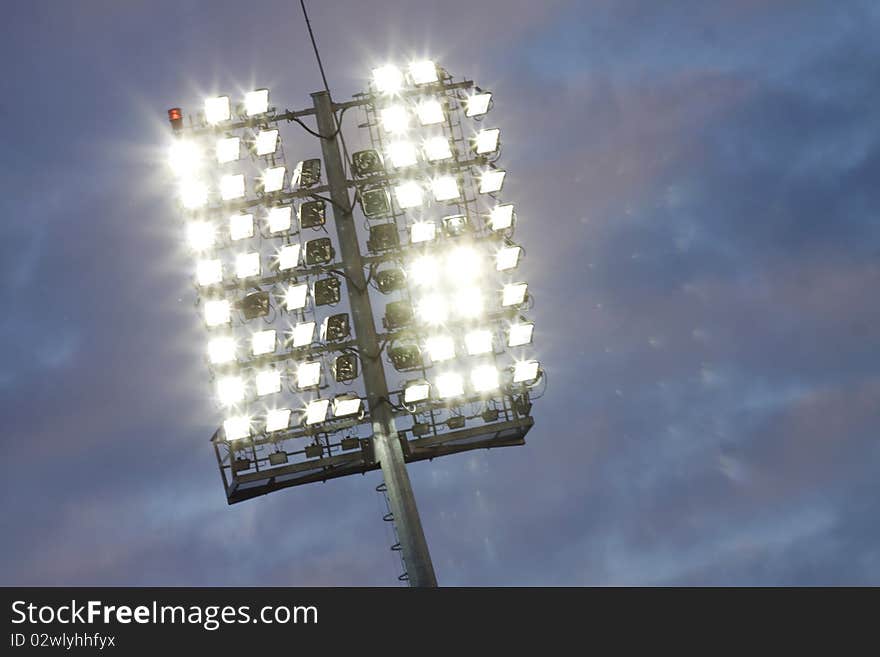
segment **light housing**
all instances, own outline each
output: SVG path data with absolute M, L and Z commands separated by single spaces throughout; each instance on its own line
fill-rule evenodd
M 522 252 L 522 248 L 518 246 L 508 246 L 498 250 L 496 254 L 496 271 L 505 271 L 517 267 Z
M 251 351 L 253 356 L 259 356 L 273 353 L 276 349 L 276 329 L 270 329 L 254 332 L 251 337 Z
M 279 249 L 277 256 L 277 262 L 279 271 L 287 271 L 296 268 L 298 265 L 300 250 L 300 243 L 293 243 L 291 244 L 286 244 Z
M 308 241 L 305 245 L 305 265 L 312 266 L 330 263 L 333 259 L 335 254 L 330 237 L 325 237 Z
M 273 369 L 269 369 L 258 372 L 255 377 L 255 386 L 257 396 L 264 396 L 277 393 L 281 391 L 281 375 L 280 371 Z
M 220 336 L 214 338 L 209 341 L 207 350 L 209 362 L 215 365 L 224 364 L 236 360 L 236 344 L 234 338 L 227 336 Z
M 513 372 L 513 383 L 521 383 L 529 385 L 537 381 L 540 376 L 540 367 L 538 361 L 534 360 L 518 362 L 514 365 Z
M 436 363 L 455 358 L 455 344 L 453 340 L 450 336 L 431 336 L 426 341 L 426 348 L 432 361 Z
M 373 149 L 366 149 L 368 150 L 359 151 L 352 154 L 352 167 L 354 175 L 361 177 L 381 173 L 385 170 L 381 158 L 377 151 Z
M 495 207 L 490 213 L 490 228 L 494 231 L 506 230 L 513 225 L 515 215 L 513 204 L 502 204 Z
M 321 372 L 321 365 L 320 361 L 307 361 L 299 364 L 297 368 L 297 386 L 301 389 L 305 389 L 318 386 L 320 382 Z
M 204 105 L 205 118 L 208 124 L 215 125 L 230 119 L 230 104 L 228 96 L 219 96 L 215 97 L 205 98 Z
M 500 143 L 500 130 L 496 128 L 480 130 L 473 138 L 473 145 L 474 151 L 478 154 L 488 154 L 497 151 Z
M 373 82 L 378 92 L 385 94 L 392 94 L 398 92 L 403 85 L 404 79 L 402 71 L 395 65 L 389 64 L 377 68 L 372 71 Z
M 236 278 L 243 279 L 260 276 L 261 271 L 260 252 L 253 252 L 238 254 L 235 261 Z
M 391 330 L 402 327 L 410 323 L 413 318 L 413 309 L 409 302 L 404 300 L 387 303 L 383 320 L 383 324 L 385 328 Z
M 353 354 L 342 354 L 335 359 L 331 367 L 334 379 L 338 382 L 348 382 L 358 377 L 358 358 Z
M 443 122 L 445 117 L 442 105 L 435 99 L 426 99 L 416 105 L 416 113 L 420 123 L 422 126 L 435 125 Z
M 240 440 L 249 437 L 251 432 L 251 421 L 249 417 L 245 416 L 233 416 L 224 421 L 223 426 L 225 436 L 227 441 L 231 441 Z
M 476 329 L 468 332 L 465 336 L 465 344 L 469 355 L 477 355 L 493 352 L 493 335 L 490 330 L 482 329 Z
M 314 200 L 302 203 L 298 209 L 298 216 L 301 229 L 316 228 L 324 225 L 326 221 L 326 203 L 322 200 Z
M 417 306 L 417 316 L 421 322 L 430 325 L 438 325 L 443 323 L 448 319 L 449 313 L 449 308 L 446 300 L 442 295 L 436 294 L 430 294 L 422 299 Z
M 424 380 L 413 380 L 406 383 L 404 387 L 403 400 L 405 404 L 411 404 L 429 399 L 431 387 L 429 383 Z
M 308 403 L 305 414 L 305 425 L 314 425 L 325 421 L 330 401 L 326 399 L 317 399 Z
M 470 229 L 470 225 L 467 216 L 462 214 L 446 216 L 442 220 L 443 230 L 444 234 L 450 237 L 457 237 L 466 234 Z
M 219 378 L 217 384 L 217 396 L 220 403 L 225 406 L 230 406 L 241 402 L 245 396 L 245 388 L 243 379 L 240 376 L 234 375 Z
M 396 223 L 392 222 L 391 223 L 379 224 L 371 226 L 367 245 L 368 250 L 374 253 L 385 251 L 396 248 L 400 246 L 400 241 L 399 234 Z
M 188 244 L 193 251 L 200 252 L 209 249 L 215 244 L 216 230 L 213 224 L 207 221 L 195 221 L 188 223 L 186 231 Z
M 290 423 L 291 409 L 287 408 L 269 410 L 266 415 L 265 430 L 270 433 L 287 429 Z
M 506 175 L 506 171 L 498 169 L 491 169 L 486 171 L 480 176 L 479 193 L 484 194 L 490 194 L 498 192 L 502 189 L 504 181 Z
M 218 164 L 223 164 L 235 161 L 240 158 L 240 137 L 219 138 L 216 143 L 216 147 L 215 151 Z
M 300 161 L 295 168 L 290 183 L 291 187 L 309 188 L 320 182 L 321 172 L 321 160 L 317 158 L 313 158 Z
M 217 259 L 207 259 L 198 261 L 196 268 L 196 277 L 198 285 L 203 287 L 217 284 L 222 282 L 223 277 L 221 260 Z
M 513 324 L 508 328 L 508 347 L 513 347 L 531 344 L 533 336 L 534 323 L 528 322 Z
M 445 399 L 462 396 L 464 392 L 462 376 L 456 373 L 445 373 L 437 376 L 435 380 L 435 388 L 439 397 Z
M 410 240 L 413 244 L 425 242 L 434 240 L 436 235 L 436 226 L 434 222 L 430 221 L 426 221 L 424 222 L 415 222 L 410 228 Z
M 423 193 L 421 185 L 414 181 L 408 181 L 394 187 L 395 198 L 400 208 L 405 209 L 416 207 L 422 205 L 423 201 Z
M 222 299 L 220 300 L 214 300 L 206 301 L 204 311 L 204 315 L 205 321 L 208 327 L 215 327 L 221 325 L 227 324 L 231 322 L 231 307 L 228 300 Z
M 279 133 L 278 129 L 273 129 L 269 130 L 262 130 L 257 133 L 254 144 L 255 153 L 259 156 L 264 156 L 274 154 L 277 149 L 278 139 Z
M 453 176 L 445 175 L 436 178 L 431 181 L 431 187 L 435 200 L 439 202 L 460 198 L 460 192 L 457 180 Z
M 487 393 L 498 389 L 499 385 L 499 377 L 497 369 L 491 365 L 482 365 L 475 368 L 471 371 L 471 385 L 474 391 L 478 393 Z
M 501 305 L 504 307 L 519 305 L 525 302 L 527 295 L 527 283 L 523 282 L 518 282 L 505 285 L 502 291 L 502 300 Z
M 372 219 L 383 217 L 389 214 L 391 210 L 387 191 L 383 186 L 371 189 L 361 190 L 359 194 L 362 210 L 365 216 Z
M 339 303 L 341 296 L 341 284 L 338 278 L 334 277 L 328 277 L 315 281 L 314 285 L 313 294 L 314 302 L 316 306 L 333 305 Z
M 298 348 L 312 344 L 316 323 L 313 321 L 296 323 L 291 333 L 291 343 L 294 348 Z
M 392 105 L 381 110 L 380 115 L 380 121 L 383 128 L 386 132 L 393 134 L 399 134 L 407 131 L 409 127 L 409 116 L 405 108 L 401 105 Z
M 356 415 L 361 412 L 362 404 L 361 398 L 351 393 L 345 393 L 335 397 L 333 401 L 333 413 L 334 417 L 346 417 Z
M 398 371 L 408 371 L 422 368 L 423 362 L 421 350 L 417 344 L 407 344 L 405 345 L 398 345 L 391 348 L 388 352 L 389 358 L 394 368 Z
M 430 60 L 419 60 L 408 63 L 409 74 L 414 84 L 418 85 L 434 83 L 439 80 L 436 64 Z
M 253 214 L 234 214 L 229 217 L 230 235 L 231 240 L 235 241 L 252 238 L 254 234 Z
M 321 328 L 321 339 L 327 341 L 338 341 L 349 337 L 351 333 L 349 315 L 346 313 L 338 313 L 327 317 L 323 320 Z
M 388 294 L 396 290 L 401 289 L 406 286 L 406 276 L 402 269 L 396 267 L 377 272 L 374 278 L 377 287 L 381 293 Z
M 246 320 L 249 320 L 268 315 L 270 307 L 269 293 L 266 291 L 258 291 L 247 294 L 240 302 L 239 305 Z
M 245 114 L 250 117 L 257 115 L 266 113 L 269 108 L 269 89 L 263 88 L 246 93 L 244 98 Z
M 291 285 L 285 290 L 284 297 L 284 304 L 288 311 L 301 309 L 305 307 L 308 293 L 308 285 L 304 283 Z
M 478 93 L 468 97 L 466 101 L 466 116 L 471 118 L 486 114 L 489 110 L 492 94 L 490 93 Z
M 277 192 L 283 189 L 286 170 L 287 169 L 283 166 L 269 168 L 263 171 L 261 180 L 262 190 L 267 193 L 272 193 Z
M 245 183 L 243 174 L 233 174 L 224 176 L 220 180 L 220 192 L 222 200 L 227 201 L 245 197 Z
M 394 168 L 405 168 L 417 164 L 418 158 L 416 147 L 412 142 L 405 140 L 397 140 L 390 143 L 387 151 L 389 160 Z
M 442 161 L 453 157 L 453 153 L 448 138 L 444 136 L 434 136 L 425 140 L 423 144 L 423 149 L 425 153 L 425 157 L 431 162 Z
M 288 205 L 272 207 L 268 210 L 266 218 L 267 225 L 270 233 L 278 233 L 290 231 L 291 225 L 292 207 Z

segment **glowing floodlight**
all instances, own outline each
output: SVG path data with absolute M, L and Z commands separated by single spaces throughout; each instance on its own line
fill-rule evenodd
M 318 399 L 312 401 L 307 405 L 305 417 L 305 424 L 310 425 L 317 424 L 325 421 L 330 401 L 326 399 Z
M 297 348 L 309 345 L 313 340 L 316 323 L 312 321 L 307 322 L 302 322 L 297 324 L 292 331 L 292 345 Z
M 415 403 L 428 399 L 430 395 L 430 385 L 427 381 L 421 380 L 407 382 L 404 388 L 404 403 L 408 404 Z
M 216 232 L 213 224 L 206 221 L 192 221 L 187 226 L 187 242 L 192 250 L 198 252 L 204 251 L 212 247 L 215 242 Z
M 475 136 L 473 142 L 473 148 L 477 154 L 486 154 L 495 152 L 498 149 L 500 137 L 500 130 L 496 128 L 480 130 Z
M 501 190 L 506 174 L 505 170 L 488 170 L 483 173 L 480 178 L 479 193 L 484 194 L 488 194 L 495 193 Z
M 423 146 L 426 158 L 432 162 L 445 160 L 453 157 L 453 155 L 448 138 L 444 136 L 436 136 L 428 139 L 424 142 Z
M 282 246 L 278 253 L 278 269 L 281 271 L 285 271 L 296 268 L 298 264 L 300 251 L 300 243 L 294 243 Z
M 394 188 L 395 197 L 401 209 L 405 209 L 420 206 L 423 201 L 423 194 L 421 186 L 416 181 L 408 181 L 399 185 Z
M 444 399 L 461 396 L 464 394 L 463 381 L 461 376 L 455 373 L 448 373 L 437 376 L 435 383 L 437 391 L 439 397 Z
M 204 108 L 206 121 L 210 124 L 214 125 L 230 119 L 230 104 L 228 96 L 219 96 L 205 99 Z
M 502 306 L 506 307 L 523 304 L 527 294 L 527 284 L 522 282 L 505 285 L 502 292 Z
M 218 365 L 234 361 L 236 357 L 236 346 L 235 341 L 232 337 L 226 336 L 222 336 L 210 340 L 208 344 L 208 356 L 210 364 Z
M 237 278 L 242 279 L 259 276 L 261 271 L 260 256 L 260 252 L 250 252 L 236 255 L 236 274 Z
M 266 425 L 265 430 L 268 432 L 272 432 L 284 430 L 289 427 L 291 413 L 291 409 L 285 408 L 269 410 L 266 415 Z
M 420 320 L 424 323 L 434 325 L 441 324 L 447 320 L 449 313 L 447 302 L 442 296 L 435 294 L 431 294 L 422 299 L 417 308 L 417 313 Z
M 436 64 L 430 60 L 420 60 L 409 63 L 409 73 L 413 83 L 418 85 L 434 83 L 438 81 L 438 74 Z
M 208 198 L 208 188 L 203 182 L 193 179 L 186 179 L 180 184 L 179 191 L 180 199 L 183 206 L 188 209 L 197 209 L 206 205 Z
M 221 198 L 225 201 L 241 198 L 245 195 L 245 183 L 243 174 L 234 174 L 221 177 L 220 188 Z
M 266 220 L 270 233 L 276 233 L 289 231 L 291 227 L 292 206 L 279 206 L 269 209 Z
M 361 412 L 362 401 L 358 396 L 351 393 L 346 393 L 336 397 L 333 402 L 333 415 L 336 417 L 345 417 L 355 415 Z
M 479 277 L 482 272 L 482 260 L 481 256 L 474 248 L 467 246 L 463 246 L 455 249 L 448 253 L 445 259 L 445 274 L 448 279 L 452 281 L 472 281 Z
M 235 214 L 230 216 L 229 220 L 230 232 L 230 238 L 234 241 L 251 238 L 254 236 L 254 232 L 253 215 L 249 214 Z
M 390 143 L 388 149 L 388 157 L 392 165 L 396 168 L 402 168 L 412 166 L 417 163 L 417 154 L 415 146 L 409 141 L 398 140 Z
M 494 366 L 488 365 L 483 365 L 475 368 L 471 373 L 471 384 L 475 392 L 482 393 L 490 392 L 499 388 L 499 382 L 498 371 Z
M 496 269 L 499 271 L 503 271 L 515 268 L 518 264 L 522 249 L 518 246 L 512 246 L 500 249 L 496 254 Z
M 301 309 L 305 307 L 308 291 L 308 284 L 303 283 L 289 286 L 285 292 L 284 297 L 285 306 L 288 311 Z
M 519 362 L 514 365 L 513 379 L 513 383 L 523 383 L 528 384 L 536 382 L 540 373 L 538 361 L 533 360 L 529 361 Z
M 398 67 L 391 65 L 386 65 L 372 70 L 373 81 L 378 92 L 386 94 L 391 94 L 400 90 L 404 82 L 403 74 Z
M 521 323 L 511 325 L 508 332 L 508 347 L 514 347 L 530 344 L 532 340 L 534 327 L 534 323 Z
M 426 347 L 433 362 L 440 362 L 451 359 L 455 357 L 455 346 L 452 338 L 448 336 L 434 336 L 426 339 Z
M 380 113 L 380 119 L 383 129 L 387 132 L 394 134 L 405 132 L 409 126 L 409 117 L 404 107 L 400 105 L 392 105 L 392 106 L 382 109 Z
M 434 240 L 436 233 L 436 225 L 432 222 L 416 222 L 411 227 L 411 244 L 419 243 Z
M 477 355 L 492 352 L 493 348 L 493 335 L 491 331 L 483 329 L 476 329 L 467 333 L 465 337 L 465 344 L 469 355 Z
M 269 90 L 264 88 L 246 93 L 244 100 L 245 112 L 248 117 L 266 113 L 269 108 Z
M 422 286 L 430 286 L 438 282 L 439 278 L 439 264 L 437 260 L 434 256 L 426 255 L 418 258 L 411 262 L 409 269 L 409 277 L 415 285 Z
M 455 303 L 456 313 L 461 317 L 467 319 L 474 319 L 478 318 L 482 315 L 484 307 L 484 302 L 482 293 L 479 288 L 474 286 L 459 290 L 455 296 Z
M 488 112 L 492 94 L 490 93 L 480 93 L 469 96 L 466 102 L 466 117 L 475 117 L 483 115 Z
M 229 301 L 225 300 L 214 300 L 205 302 L 204 318 L 208 327 L 213 327 L 229 323 L 231 320 L 231 309 Z
M 169 148 L 168 159 L 168 163 L 174 174 L 182 178 L 188 178 L 195 174 L 201 167 L 201 163 L 202 156 L 200 150 L 193 142 L 181 139 L 176 139 Z
M 257 396 L 263 396 L 280 392 L 281 388 L 281 373 L 273 369 L 257 372 L 255 379 L 256 392 Z
M 238 376 L 227 376 L 219 379 L 217 385 L 217 395 L 219 400 L 222 405 L 227 406 L 233 405 L 242 401 L 245 396 L 245 391 L 243 379 Z
M 262 181 L 263 190 L 268 193 L 280 191 L 284 185 L 284 179 L 286 172 L 286 168 L 282 166 L 267 169 L 263 172 Z
M 446 201 L 459 198 L 460 194 L 458 184 L 455 178 L 447 175 L 438 177 L 431 181 L 431 187 L 435 200 L 440 201 Z
M 196 267 L 196 278 L 199 286 L 208 286 L 220 283 L 222 280 L 222 262 L 218 259 L 199 260 Z
M 493 231 L 498 231 L 507 229 L 512 226 L 514 218 L 514 204 L 503 204 L 495 207 L 490 213 L 490 226 Z
M 437 100 L 431 99 L 420 102 L 416 107 L 416 111 L 420 124 L 424 126 L 442 123 L 445 119 L 443 108 Z
M 251 427 L 251 421 L 249 417 L 244 416 L 231 417 L 224 421 L 223 426 L 227 442 L 246 438 L 250 435 Z
M 260 156 L 270 155 L 275 153 L 277 149 L 278 136 L 279 132 L 276 128 L 271 130 L 264 130 L 259 132 L 255 140 L 255 150 L 257 155 Z
M 276 348 L 276 332 L 273 328 L 268 330 L 258 331 L 252 334 L 252 355 L 257 356 L 273 353 Z
M 218 139 L 216 143 L 216 156 L 218 164 L 224 164 L 238 160 L 240 156 L 240 138 L 236 137 Z
M 321 364 L 318 360 L 300 363 L 297 369 L 297 386 L 302 389 L 318 386 L 320 381 L 321 371 Z

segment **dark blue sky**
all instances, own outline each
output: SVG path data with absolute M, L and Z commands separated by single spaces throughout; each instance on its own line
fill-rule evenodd
M 874 2 L 757 1 L 719 2 L 410 2 L 313 2 L 312 17 L 336 99 L 361 90 L 373 62 L 420 53 L 496 92 L 494 123 L 503 129 L 507 193 L 519 207 L 518 237 L 529 251 L 524 270 L 536 297 L 537 344 L 550 378 L 526 447 L 446 458 L 412 467 L 411 474 L 441 584 L 880 584 L 880 530 L 875 519 L 880 490 L 880 111 L 880 11 Z M 199 351 L 204 341 L 180 251 L 178 225 L 156 162 L 168 137 L 164 112 L 173 104 L 192 109 L 205 93 L 269 86 L 277 103 L 301 109 L 320 84 L 297 2 L 28 2 L 7 8 L 0 52 L 0 205 L 5 233 L 0 243 L 0 430 L 4 455 L 1 584 L 282 585 L 391 584 L 398 571 L 377 494 L 378 473 L 294 489 L 227 508 L 208 439 L 217 420 Z

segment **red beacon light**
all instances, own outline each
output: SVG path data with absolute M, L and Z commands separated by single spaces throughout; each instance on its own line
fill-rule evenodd
M 168 117 L 173 129 L 176 131 L 182 129 L 183 125 L 182 110 L 179 108 L 172 108 L 168 110 Z

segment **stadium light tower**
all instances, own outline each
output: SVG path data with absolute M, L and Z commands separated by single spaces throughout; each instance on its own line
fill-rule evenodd
M 267 89 L 254 90 L 234 105 L 227 95 L 205 99 L 204 109 L 186 122 L 179 107 L 167 112 L 174 132 L 169 162 L 176 179 L 186 238 L 192 252 L 197 301 L 209 335 L 205 352 L 222 418 L 212 440 L 229 505 L 296 485 L 381 469 L 386 497 L 399 539 L 406 579 L 412 586 L 435 586 L 436 579 L 405 464 L 470 450 L 521 445 L 534 422 L 530 411 L 544 372 L 531 353 L 534 325 L 527 316 L 532 296 L 515 272 L 525 252 L 513 240 L 515 206 L 500 199 L 507 172 L 499 167 L 500 129 L 481 125 L 492 107 L 492 96 L 467 80 L 457 80 L 432 61 L 415 61 L 402 68 L 390 64 L 374 70 L 367 91 L 335 104 L 327 91 L 312 93 L 312 107 L 297 112 L 273 108 Z M 288 170 L 281 131 L 296 122 L 319 139 L 321 159 L 309 156 Z M 354 107 L 363 111 L 366 147 L 349 155 L 342 134 L 343 114 Z M 330 208 L 336 239 L 327 230 Z M 314 115 L 314 131 L 302 120 Z

